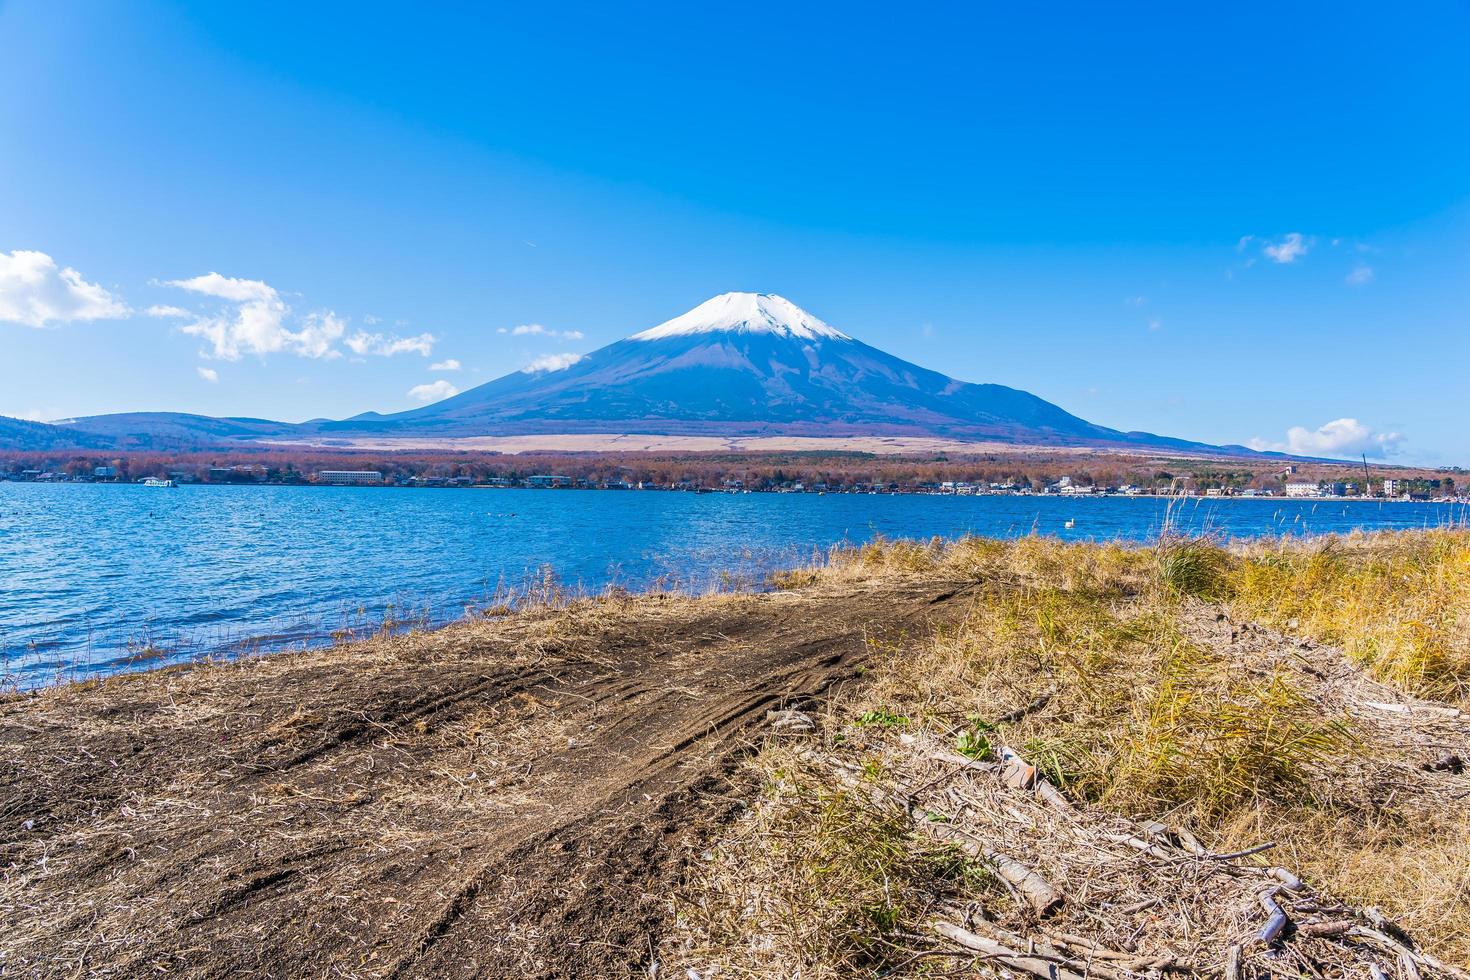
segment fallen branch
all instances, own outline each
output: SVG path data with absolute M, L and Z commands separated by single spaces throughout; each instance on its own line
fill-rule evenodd
M 991 960 L 995 960 L 1006 966 L 1049 980 L 1083 980 L 1083 975 L 1064 968 L 1044 957 L 1023 954 L 1002 944 L 948 922 L 939 921 L 932 924 L 935 932 L 958 945 Z
M 984 860 L 1002 880 L 1012 886 L 1022 895 L 1038 914 L 1043 916 L 1054 910 L 1064 899 L 1063 893 L 1048 882 L 1043 876 L 1011 857 L 981 844 L 966 832 L 945 822 L 926 821 L 920 817 L 918 824 L 931 834 L 953 842 L 972 856 Z
M 1389 935 L 1376 929 L 1356 925 L 1347 935 L 1367 940 L 1389 954 L 1398 957 L 1406 957 L 1418 965 L 1442 972 L 1460 980 L 1470 980 L 1470 973 L 1445 963 L 1434 956 L 1412 949 Z
M 1289 922 L 1287 915 L 1277 902 L 1276 897 L 1279 891 L 1279 887 L 1273 887 L 1258 895 L 1259 902 L 1268 915 L 1268 919 L 1257 936 L 1257 941 L 1268 945 L 1275 942 Z

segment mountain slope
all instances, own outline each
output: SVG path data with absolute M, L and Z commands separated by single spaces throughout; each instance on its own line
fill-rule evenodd
M 235 441 L 246 441 L 269 437 L 280 437 L 294 435 L 300 428 L 293 424 L 253 418 L 220 418 L 182 413 L 162 412 L 134 412 L 76 418 L 54 426 L 62 430 L 88 434 L 110 440 L 121 448 L 162 450 L 200 447 Z
M 858 341 L 775 295 L 729 292 L 677 318 L 595 351 L 562 370 L 511 374 L 424 408 L 391 415 L 371 415 L 316 426 L 320 432 L 391 434 L 407 436 L 551 433 L 620 433 L 849 436 L 870 434 L 926 436 L 1048 444 L 1150 445 L 1186 449 L 1215 448 L 1144 433 L 1127 433 L 1092 424 L 1026 392 L 996 384 L 969 384 L 913 364 Z
M 40 451 L 62 449 L 111 449 L 114 441 L 108 436 L 85 431 L 77 431 L 64 426 L 0 416 L 0 450 L 21 451 Z
M 1250 454 L 1244 447 L 1221 447 L 1095 425 L 1027 392 L 997 384 L 973 384 L 912 364 L 853 338 L 777 295 L 735 292 L 719 295 L 682 315 L 593 352 L 560 369 L 515 372 L 424 408 L 386 415 L 371 412 L 341 421 L 319 420 L 298 425 L 245 418 L 218 419 L 174 413 L 136 413 L 69 420 L 66 430 L 113 439 L 121 446 L 160 448 L 265 439 L 320 440 L 357 437 L 430 439 L 543 434 L 610 434 L 831 437 L 900 436 L 1042 445 L 1148 447 L 1196 452 Z

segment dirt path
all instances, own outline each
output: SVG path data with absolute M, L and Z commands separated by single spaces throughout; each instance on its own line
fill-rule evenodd
M 9 976 L 251 975 L 281 977 L 623 976 L 642 968 L 670 913 L 669 892 L 713 828 L 737 810 L 725 780 L 739 751 L 771 707 L 812 698 L 852 674 L 871 643 L 921 634 L 963 612 L 960 585 L 890 582 L 866 585 L 829 585 L 801 592 L 694 600 L 653 597 L 447 627 L 439 632 L 202 669 L 135 676 L 0 702 L 0 973 Z

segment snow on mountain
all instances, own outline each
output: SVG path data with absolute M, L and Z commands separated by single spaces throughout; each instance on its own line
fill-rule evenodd
M 426 440 L 498 435 L 590 433 L 743 436 L 922 436 L 1041 445 L 1147 447 L 1210 451 L 1219 447 L 1094 425 L 1030 393 L 1001 385 L 968 383 L 916 365 L 858 341 L 778 295 L 744 292 L 721 294 L 666 322 L 579 357 L 568 355 L 541 362 L 415 410 L 386 415 L 370 412 L 340 422 L 316 421 L 296 426 L 252 420 L 220 420 L 152 413 L 76 420 L 75 429 L 122 437 L 148 431 L 160 439 L 247 440 L 287 434 L 310 439 L 343 436 L 405 437 Z
M 730 292 L 716 296 L 685 313 L 654 327 L 632 335 L 629 340 L 648 341 L 719 332 L 764 333 L 807 340 L 825 339 L 852 340 L 847 336 L 779 295 L 742 292 Z

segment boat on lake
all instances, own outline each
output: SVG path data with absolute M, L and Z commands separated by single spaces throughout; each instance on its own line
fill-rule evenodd
M 168 488 L 172 488 L 177 486 L 176 482 L 172 479 L 158 478 L 148 478 L 141 482 L 145 487 Z

